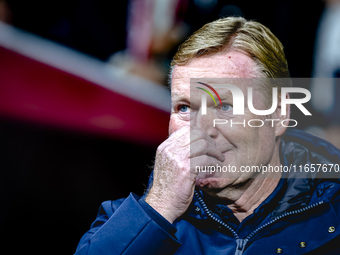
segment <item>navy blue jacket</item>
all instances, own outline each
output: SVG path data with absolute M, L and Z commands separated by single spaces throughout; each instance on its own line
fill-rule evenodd
M 225 255 L 232 254 L 340 254 L 340 185 L 338 169 L 340 162 L 340 151 L 326 141 L 297 130 L 288 130 L 281 142 L 280 155 L 282 164 L 290 167 L 304 165 L 311 167 L 315 164 L 322 164 L 328 167 L 310 172 L 285 173 L 273 193 L 250 215 L 240 223 L 227 206 L 197 189 L 194 198 L 186 213 L 171 224 L 154 210 L 141 198 L 133 194 L 126 198 L 102 203 L 97 216 L 90 229 L 81 239 L 76 251 L 76 255 L 108 254 L 112 255 L 119 254 L 143 254 L 147 255 L 156 254 L 221 254 Z M 333 170 L 329 169 L 333 163 Z

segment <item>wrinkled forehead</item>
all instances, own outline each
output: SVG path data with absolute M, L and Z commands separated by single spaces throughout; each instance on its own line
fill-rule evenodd
M 232 102 L 235 100 L 240 100 L 242 99 L 244 103 L 248 102 L 248 96 L 251 96 L 256 104 L 266 104 L 266 101 L 263 96 L 258 96 L 263 93 L 261 93 L 261 80 L 254 78 L 190 78 L 190 85 L 175 86 L 171 94 L 173 102 L 185 99 L 193 102 L 196 100 L 201 100 L 201 94 L 207 93 L 211 96 L 217 99 L 221 100 L 227 100 L 228 102 Z M 248 88 L 252 88 L 251 95 L 248 89 Z M 259 102 L 264 101 L 261 103 Z
M 192 60 L 187 64 L 183 66 L 175 66 L 173 70 L 172 77 L 173 80 L 184 79 L 187 83 L 189 78 L 247 78 L 254 77 L 258 76 L 256 71 L 257 69 L 255 62 L 251 58 L 246 55 L 242 53 L 236 52 L 220 52 L 215 54 L 201 57 Z
M 184 66 L 175 66 L 172 73 L 171 82 L 171 91 L 185 91 L 189 89 L 190 83 L 192 78 L 203 78 L 207 82 L 213 84 L 220 81 L 217 79 L 230 78 L 249 78 L 259 76 L 255 62 L 251 58 L 244 54 L 239 52 L 220 52 L 215 54 L 201 57 L 192 60 Z
M 186 95 L 190 94 L 193 95 L 201 92 L 195 88 L 199 88 L 203 90 L 208 90 L 215 93 L 215 94 L 228 95 L 240 93 L 246 97 L 248 93 L 248 88 L 252 88 L 252 91 L 256 92 L 260 92 L 262 89 L 262 85 L 266 82 L 264 78 L 190 78 L 189 83 L 181 81 L 173 83 L 173 88 L 171 94 L 173 99 L 182 95 Z

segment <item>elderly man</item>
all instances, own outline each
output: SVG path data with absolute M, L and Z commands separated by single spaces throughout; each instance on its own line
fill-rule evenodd
M 261 121 L 269 116 L 256 116 L 245 103 L 244 115 L 233 115 L 233 96 L 227 88 L 219 89 L 215 96 L 217 103 L 209 99 L 206 106 L 206 114 L 202 114 L 202 89 L 192 89 L 193 86 L 212 88 L 216 84 L 234 80 L 234 85 L 246 94 L 248 85 L 241 81 L 246 80 L 290 78 L 282 44 L 267 28 L 259 23 L 236 17 L 217 20 L 204 26 L 183 43 L 172 61 L 171 86 L 172 107 L 169 128 L 170 137 L 158 147 L 153 174 L 150 178 L 148 191 L 140 198 L 132 193 L 128 198 L 103 203 L 95 221 L 79 243 L 76 254 L 246 254 L 328 254 L 339 254 L 340 212 L 339 179 L 320 179 L 316 173 L 300 172 L 298 178 L 283 178 L 281 171 L 258 172 L 230 171 L 209 173 L 197 170 L 199 166 L 234 167 L 239 170 L 244 166 L 257 166 L 258 169 L 315 164 L 340 164 L 340 152 L 329 143 L 300 131 L 289 130 L 281 122 L 289 118 L 290 107 L 279 103 L 269 117 L 276 120 L 257 127 L 242 124 L 254 119 Z M 289 96 L 280 94 L 280 86 L 268 82 L 253 88 L 253 107 L 260 110 L 269 109 L 267 96 L 272 94 L 272 86 L 277 86 L 278 98 Z M 234 121 L 234 125 L 212 125 L 215 119 Z M 282 108 L 286 109 L 286 115 L 281 114 Z

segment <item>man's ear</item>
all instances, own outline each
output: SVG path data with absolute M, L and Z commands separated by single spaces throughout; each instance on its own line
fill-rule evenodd
M 278 99 L 278 105 L 276 110 L 273 115 L 274 120 L 275 119 L 279 119 L 280 120 L 274 123 L 276 123 L 275 130 L 275 136 L 278 137 L 282 135 L 283 135 L 287 128 L 288 127 L 284 127 L 289 125 L 290 113 L 290 104 L 286 104 L 286 115 L 281 115 L 282 110 L 281 105 L 281 97 L 284 96 L 288 99 L 290 98 L 289 93 L 286 93 L 286 95 L 282 95 L 281 93 Z M 285 126 L 281 125 L 282 121 Z M 284 121 L 285 120 L 287 121 Z

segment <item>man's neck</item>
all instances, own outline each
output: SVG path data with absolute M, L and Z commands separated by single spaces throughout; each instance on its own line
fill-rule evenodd
M 244 220 L 247 216 L 253 213 L 256 208 L 274 191 L 278 184 L 280 180 L 281 174 L 273 173 L 269 176 L 269 175 L 265 178 L 259 177 L 254 179 L 246 190 L 240 192 L 240 197 L 236 200 L 231 202 L 228 206 L 233 212 L 235 216 L 240 222 Z
M 224 201 L 227 205 L 233 212 L 235 216 L 240 222 L 248 216 L 274 191 L 277 186 L 279 182 L 281 177 L 281 173 L 272 172 L 265 174 L 260 173 L 257 177 L 247 180 L 243 183 L 238 179 L 238 184 L 234 185 L 233 184 L 216 193 L 210 193 L 208 190 L 207 193 Z

